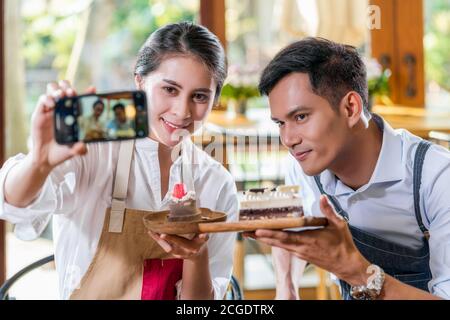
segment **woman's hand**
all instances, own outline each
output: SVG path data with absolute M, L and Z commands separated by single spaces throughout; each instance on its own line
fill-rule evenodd
M 207 247 L 207 242 L 210 237 L 206 234 L 197 234 L 190 240 L 180 236 L 164 234 L 160 234 L 154 233 L 150 231 L 149 234 L 166 252 L 171 254 L 174 258 L 191 260 L 195 260 L 200 257 Z
M 57 144 L 54 137 L 54 109 L 56 100 L 65 96 L 72 96 L 76 94 L 68 81 L 61 81 L 59 84 L 53 83 L 48 84 L 46 94 L 41 96 L 32 116 L 31 129 L 32 147 L 30 152 L 25 159 L 11 169 L 6 178 L 4 192 L 6 202 L 17 207 L 26 207 L 36 198 L 50 173 L 57 165 L 77 155 L 82 155 L 88 152 L 84 143 L 77 143 L 72 146 L 66 146 Z M 96 89 L 90 89 L 89 92 L 94 92 Z
M 65 161 L 77 155 L 82 155 L 86 153 L 87 149 L 84 143 L 78 142 L 71 146 L 61 145 L 57 144 L 54 137 L 54 108 L 57 100 L 64 97 L 76 96 L 76 92 L 68 81 L 61 81 L 58 83 L 49 83 L 47 86 L 47 93 L 40 96 L 39 100 L 32 116 L 31 133 L 33 144 L 31 152 L 33 163 L 38 168 L 50 170 Z M 95 93 L 95 88 L 89 88 L 88 93 Z

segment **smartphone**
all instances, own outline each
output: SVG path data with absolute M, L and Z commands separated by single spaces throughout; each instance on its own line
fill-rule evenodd
M 89 94 L 62 98 L 56 101 L 54 116 L 54 129 L 56 142 L 60 144 L 72 144 L 79 141 L 87 142 L 112 141 L 142 138 L 149 136 L 148 112 L 146 95 L 144 91 L 122 91 L 97 94 Z

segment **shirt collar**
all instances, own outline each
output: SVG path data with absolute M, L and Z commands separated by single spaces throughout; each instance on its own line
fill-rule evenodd
M 382 146 L 378 160 L 373 174 L 368 184 L 387 182 L 392 182 L 402 180 L 404 176 L 403 151 L 402 144 L 403 146 L 401 135 L 394 130 L 387 122 L 375 113 L 372 118 L 377 122 L 382 123 L 384 127 L 383 132 L 383 139 Z
M 400 134 L 395 131 L 385 120 L 378 115 L 374 114 L 373 113 L 372 118 L 383 131 L 383 136 L 382 145 L 375 169 L 368 184 L 360 188 L 358 191 L 362 191 L 368 188 L 371 184 L 387 182 L 392 182 L 402 180 L 404 176 L 403 163 L 402 140 Z M 324 190 L 329 194 L 337 196 L 354 192 L 351 188 L 347 186 L 336 178 L 334 174 L 331 171 L 327 170 L 321 174 L 321 180 Z
M 158 151 L 158 147 L 159 143 L 156 141 L 148 137 L 144 137 L 146 138 L 142 138 L 136 139 L 135 144 L 136 148 L 141 149 L 148 149 L 154 151 Z

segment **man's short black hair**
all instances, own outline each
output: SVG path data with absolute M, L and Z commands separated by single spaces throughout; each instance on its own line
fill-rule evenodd
M 335 108 L 337 109 L 343 97 L 350 91 L 355 91 L 361 96 L 364 107 L 364 112 L 368 115 L 368 91 L 365 65 L 357 51 L 354 47 L 347 45 L 337 43 L 323 38 L 307 37 L 288 46 L 279 52 L 263 71 L 259 85 L 259 90 L 262 95 L 268 95 L 281 79 L 290 74 L 296 72 L 308 74 L 312 88 L 314 93 L 323 97 Z
M 125 107 L 122 103 L 118 103 L 114 105 L 113 109 L 114 113 L 117 109 L 121 109 L 125 111 Z

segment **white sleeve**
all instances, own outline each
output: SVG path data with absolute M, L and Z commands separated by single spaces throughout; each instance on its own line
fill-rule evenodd
M 424 201 L 424 224 L 427 225 L 430 233 L 429 245 L 430 249 L 430 268 L 432 275 L 432 279 L 429 283 L 430 292 L 445 299 L 450 299 L 450 191 L 449 187 L 450 175 L 450 157 L 447 151 L 445 151 L 446 155 L 442 162 L 437 161 L 443 157 L 433 156 L 435 163 L 431 166 L 424 166 L 423 176 L 423 181 L 425 185 L 423 197 Z M 431 182 L 426 181 L 429 177 L 433 177 Z
M 226 292 L 232 274 L 233 266 L 234 251 L 237 234 L 236 232 L 226 232 L 224 233 L 217 233 L 211 234 L 208 243 L 209 263 L 215 300 L 222 300 Z M 231 175 L 227 172 L 227 179 L 217 196 L 217 202 L 216 211 L 225 212 L 228 216 L 227 221 L 238 221 L 239 205 L 236 187 Z
M 72 209 L 74 199 L 73 194 L 75 190 L 76 182 L 75 178 L 79 169 L 80 160 L 74 159 L 67 161 L 56 168 L 52 172 L 46 180 L 37 198 L 29 205 L 23 208 L 19 208 L 6 203 L 4 195 L 4 187 L 7 175 L 13 167 L 22 162 L 27 157 L 23 154 L 19 154 L 9 159 L 0 170 L 0 218 L 9 222 L 15 225 L 15 233 L 18 238 L 24 240 L 34 240 L 43 232 L 49 221 L 52 214 L 62 214 Z

